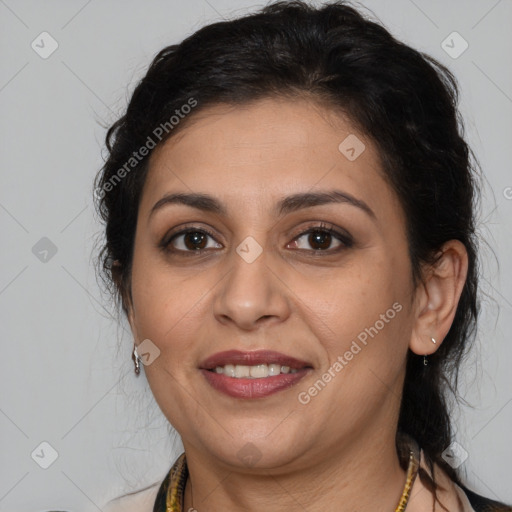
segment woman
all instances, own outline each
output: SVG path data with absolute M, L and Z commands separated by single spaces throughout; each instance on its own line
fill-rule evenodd
M 386 30 L 341 1 L 315 8 L 300 2 L 278 2 L 253 15 L 204 27 L 181 43 L 161 50 L 134 92 L 126 113 L 107 133 L 108 158 L 96 181 L 99 210 L 106 225 L 106 243 L 99 259 L 133 331 L 135 373 L 142 365 L 158 406 L 181 437 L 185 450 L 162 480 L 147 490 L 112 501 L 106 510 L 171 511 L 321 510 L 326 511 L 498 511 L 512 508 L 473 493 L 462 482 L 445 398 L 446 384 L 470 345 L 477 315 L 477 245 L 475 235 L 476 170 L 457 119 L 457 85 L 451 73 L 433 59 L 395 40 Z

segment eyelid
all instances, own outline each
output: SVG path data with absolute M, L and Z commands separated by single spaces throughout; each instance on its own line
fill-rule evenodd
M 323 249 L 293 249 L 296 251 L 314 253 L 336 254 L 345 248 L 351 247 L 354 242 L 353 238 L 347 231 L 332 224 L 321 221 L 311 221 L 309 226 L 301 228 L 288 244 L 314 231 L 320 231 L 329 233 L 342 244 L 343 248 L 321 250 Z M 217 240 L 217 236 L 210 228 L 201 227 L 195 223 L 182 225 L 177 231 L 172 230 L 170 234 L 166 234 L 158 245 L 164 252 L 186 255 L 200 255 L 212 249 L 185 250 L 177 249 L 168 249 L 172 241 L 176 238 L 195 231 L 204 233 L 213 239 L 217 243 L 221 243 Z
M 312 221 L 311 224 L 306 227 L 301 227 L 299 232 L 293 237 L 293 241 L 294 240 L 299 237 L 309 233 L 316 230 L 328 232 L 334 236 L 341 238 L 343 242 L 349 243 L 353 243 L 353 238 L 349 232 L 331 223 L 320 221 Z
M 174 238 L 188 233 L 196 231 L 205 233 L 212 238 L 218 243 L 217 239 L 217 235 L 209 228 L 201 227 L 196 224 L 192 223 L 180 226 L 177 230 L 172 230 L 164 236 L 158 246 L 165 250 L 167 249 L 171 242 Z M 177 252 L 195 252 L 193 251 L 185 251 L 177 250 Z

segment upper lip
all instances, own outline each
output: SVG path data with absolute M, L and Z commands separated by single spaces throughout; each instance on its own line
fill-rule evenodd
M 230 350 L 212 354 L 200 364 L 200 368 L 210 370 L 220 366 L 224 366 L 228 364 L 253 366 L 261 364 L 278 364 L 295 369 L 299 369 L 313 366 L 309 363 L 278 352 L 268 350 L 248 351 Z

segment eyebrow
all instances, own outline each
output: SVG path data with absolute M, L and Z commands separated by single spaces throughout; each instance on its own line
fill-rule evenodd
M 349 193 L 338 190 L 330 190 L 328 191 L 310 192 L 293 194 L 280 199 L 275 206 L 273 211 L 276 216 L 280 217 L 286 214 L 302 209 L 326 204 L 337 203 L 349 204 L 362 210 L 375 220 L 376 216 L 372 209 L 362 200 L 355 197 Z M 150 220 L 154 213 L 166 206 L 172 204 L 182 204 L 207 212 L 217 214 L 223 216 L 227 216 L 227 210 L 223 204 L 216 198 L 207 194 L 199 193 L 169 193 L 156 202 L 150 211 L 148 221 Z

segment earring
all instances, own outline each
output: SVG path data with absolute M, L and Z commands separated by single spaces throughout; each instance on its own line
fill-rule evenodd
M 140 371 L 140 363 L 139 365 L 140 358 L 137 351 L 136 345 L 134 343 L 134 348 L 132 354 L 132 360 L 134 361 L 135 367 L 135 371 L 136 375 L 139 375 Z
M 426 355 L 424 355 L 424 357 L 423 362 L 426 367 L 428 364 L 428 360 Z M 436 340 L 432 337 L 431 336 L 431 341 L 435 344 L 436 344 Z

